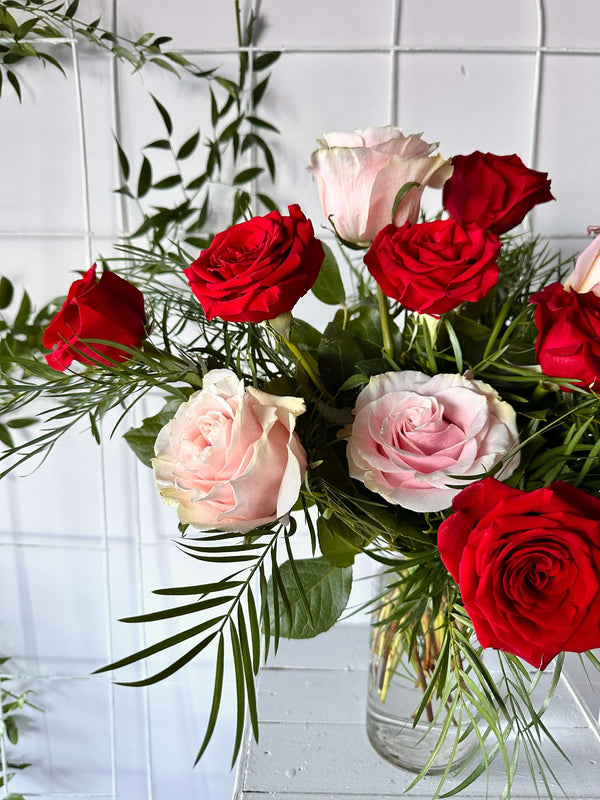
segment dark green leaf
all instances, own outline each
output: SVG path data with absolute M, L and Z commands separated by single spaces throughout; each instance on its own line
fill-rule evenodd
M 271 211 L 278 210 L 277 204 L 268 196 L 264 194 L 259 193 L 257 196 L 260 201 Z
M 219 117 L 219 112 L 216 98 L 211 87 L 209 90 L 210 94 L 211 106 L 211 119 L 213 127 L 216 127 Z
M 236 119 L 227 126 L 219 136 L 219 141 L 222 143 L 226 142 L 234 136 L 243 121 L 244 117 L 242 116 Z
M 208 174 L 204 173 L 191 181 L 186 187 L 189 191 L 193 191 L 201 188 L 208 179 Z
M 216 661 L 215 674 L 215 682 L 213 690 L 213 700 L 209 720 L 203 741 L 194 763 L 197 764 L 209 743 L 213 733 L 217 719 L 220 706 L 223 685 L 224 669 L 224 638 L 222 634 L 219 639 L 219 644 Z
M 19 737 L 17 725 L 14 718 L 12 716 L 4 717 L 4 723 L 6 734 L 11 744 L 16 745 Z
M 281 133 L 277 128 L 267 121 L 253 115 L 251 115 L 246 117 L 247 121 L 254 126 L 263 128 L 277 134 Z
M 253 62 L 253 67 L 256 72 L 266 69 L 277 61 L 281 55 L 281 52 L 277 51 L 272 51 L 256 56 Z
M 37 16 L 27 20 L 20 25 L 14 35 L 17 41 L 23 38 L 35 27 L 38 22 Z
M 19 82 L 16 76 L 12 71 L 8 70 L 6 74 L 9 81 L 11 85 L 16 93 L 18 97 L 20 102 L 22 101 L 21 91 Z
M 188 639 L 198 635 L 206 630 L 222 621 L 225 616 L 218 616 L 190 629 L 171 636 L 153 645 L 147 647 L 133 654 L 94 671 L 93 675 L 122 668 L 143 659 L 174 646 Z
M 324 558 L 295 560 L 297 573 L 303 585 L 313 618 L 312 624 L 305 610 L 289 561 L 284 563 L 279 570 L 291 608 L 291 621 L 286 614 L 278 615 L 281 634 L 290 638 L 310 638 L 330 628 L 340 616 L 347 604 L 352 583 L 352 567 L 340 568 L 334 567 Z M 268 602 L 271 619 L 271 634 L 276 629 L 273 620 L 276 611 L 273 595 L 273 578 L 269 582 Z
M 3 276 L 0 279 L 0 309 L 4 309 L 8 307 L 11 303 L 14 295 L 14 289 L 13 285 L 9 279 Z
M 8 427 L 12 429 L 17 429 L 27 427 L 37 422 L 37 418 L 28 417 L 30 418 L 26 418 L 10 419 L 7 423 Z
M 73 17 L 77 11 L 79 4 L 79 0 L 73 0 L 70 4 L 65 12 L 65 16 L 69 18 Z
M 153 148 L 154 149 L 162 149 L 169 150 L 171 149 L 171 145 L 169 141 L 165 139 L 160 139 L 152 142 L 147 145 L 145 145 L 145 149 Z
M 344 303 L 346 296 L 337 261 L 330 247 L 321 241 L 325 255 L 316 281 L 311 290 L 314 295 L 322 302 L 331 305 L 335 305 Z
M 189 139 L 184 142 L 177 153 L 177 159 L 182 160 L 190 156 L 195 150 L 199 140 L 200 135 L 200 131 L 195 132 Z
M 182 180 L 181 175 L 177 174 L 166 177 L 154 184 L 152 188 L 160 190 L 172 188 L 180 184 Z
M 252 93 L 252 97 L 253 107 L 256 108 L 259 104 L 267 88 L 270 76 L 267 77 L 255 87 Z
M 234 177 L 233 184 L 236 185 L 240 184 L 245 183 L 255 178 L 263 172 L 263 168 L 259 167 L 252 167 L 244 170 L 239 173 Z
M 169 677 L 188 663 L 205 649 L 214 639 L 217 635 L 219 631 L 215 631 L 208 636 L 197 645 L 196 645 L 189 651 L 166 668 L 152 676 L 137 681 L 125 682 L 118 682 L 118 685 L 134 687 L 139 687 L 152 685 Z
M 117 148 L 120 167 L 121 171 L 124 181 L 128 180 L 130 173 L 130 168 L 129 163 L 127 157 L 125 153 L 121 147 L 118 141 L 115 136 L 115 141 Z
M 144 156 L 138 179 L 137 196 L 140 198 L 146 195 L 150 188 L 152 183 L 152 170 L 150 162 L 146 156 Z
M 151 96 L 162 118 L 168 133 L 170 137 L 173 131 L 173 127 L 171 117 L 166 109 L 158 100 L 153 94 Z M 156 63 L 156 59 L 152 60 Z

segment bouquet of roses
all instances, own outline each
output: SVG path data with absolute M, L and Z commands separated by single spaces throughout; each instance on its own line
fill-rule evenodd
M 355 557 L 363 552 L 382 568 L 382 584 L 373 597 L 371 740 L 386 757 L 424 773 L 450 771 L 471 765 L 455 793 L 477 778 L 497 753 L 505 762 L 508 792 L 523 745 L 533 768 L 545 764 L 540 742 L 547 697 L 537 701 L 540 671 L 558 662 L 547 693 L 554 691 L 564 651 L 584 652 L 594 666 L 600 665 L 590 650 L 600 645 L 600 410 L 600 236 L 581 254 L 573 268 L 514 230 L 535 205 L 553 200 L 547 175 L 527 168 L 516 155 L 471 154 L 446 160 L 420 137 L 388 127 L 327 135 L 309 161 L 340 258 L 319 239 L 298 205 L 249 219 L 217 234 L 195 260 L 181 249 L 159 254 L 128 246 L 123 259 L 86 270 L 58 309 L 51 304 L 29 320 L 27 338 L 14 329 L 2 339 L 3 413 L 9 416 L 41 399 L 44 428 L 38 436 L 6 448 L 7 470 L 46 452 L 77 420 L 87 420 L 99 440 L 101 419 L 115 407 L 125 414 L 152 389 L 164 396 L 164 408 L 123 435 L 153 472 L 160 495 L 178 514 L 181 550 L 217 570 L 212 582 L 159 590 L 163 595 L 188 598 L 185 603 L 137 617 L 141 623 L 184 616 L 195 624 L 104 669 L 120 668 L 178 647 L 183 653 L 138 686 L 168 677 L 210 646 L 215 654 L 214 696 L 200 758 L 216 726 L 228 653 L 236 675 L 238 721 L 233 756 L 239 751 L 246 711 L 258 737 L 254 682 L 261 660 L 282 636 L 308 638 L 330 628 L 347 606 Z M 411 763 L 385 747 L 381 721 L 399 675 L 420 688 L 409 726 L 428 747 L 422 763 Z M 293 315 L 296 302 L 309 291 L 337 310 L 323 332 Z M 424 187 L 441 188 L 444 211 L 434 220 L 418 221 Z M 294 556 L 299 523 L 310 535 L 313 558 Z M 487 668 L 483 653 L 498 650 L 497 668 Z M 341 259 L 352 291 L 347 297 L 337 260 Z

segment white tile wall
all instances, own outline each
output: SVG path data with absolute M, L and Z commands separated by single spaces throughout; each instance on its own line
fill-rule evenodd
M 27 715 L 19 756 L 36 764 L 14 780 L 14 791 L 77 797 L 96 793 L 136 800 L 194 799 L 227 800 L 233 781 L 229 768 L 233 706 L 225 704 L 224 720 L 206 757 L 196 770 L 191 769 L 206 717 L 212 674 L 206 659 L 147 692 L 111 686 L 105 677 L 89 678 L 90 670 L 143 644 L 141 629 L 117 622 L 118 618 L 162 605 L 152 588 L 201 580 L 198 564 L 177 551 L 169 540 L 175 532 L 173 516 L 156 495 L 150 477 L 117 440 L 107 445 L 104 453 L 107 511 L 104 523 L 98 449 L 80 432 L 72 434 L 38 472 L 4 480 L 0 485 L 0 652 L 13 656 L 12 672 L 44 676 L 30 682 L 45 713 Z M 361 0 L 262 0 L 259 47 L 285 50 L 275 68 L 263 111 L 283 132 L 272 140 L 279 170 L 276 186 L 264 185 L 281 203 L 299 202 L 318 228 L 324 224 L 315 187 L 304 166 L 321 133 L 395 122 L 410 132 L 422 131 L 447 156 L 479 149 L 529 156 L 532 141 L 538 9 L 544 10 L 541 98 L 535 167 L 551 172 L 557 202 L 543 206 L 533 215 L 534 227 L 548 238 L 558 237 L 569 253 L 579 249 L 586 226 L 599 221 L 598 189 L 600 108 L 595 100 L 600 76 L 599 55 L 556 52 L 560 48 L 598 48 L 599 4 L 593 0 L 505 0 L 502 4 L 472 0 L 375 0 L 367 5 Z M 24 101 L 20 106 L 7 86 L 0 101 L 0 143 L 2 151 L 0 206 L 0 271 L 28 289 L 37 303 L 66 292 L 76 270 L 88 266 L 76 97 L 69 53 L 65 49 L 68 79 L 51 69 L 27 68 L 23 79 Z M 85 45 L 80 54 L 89 176 L 93 257 L 110 253 L 119 229 L 113 107 L 110 61 Z M 174 47 L 198 51 L 236 48 L 233 1 L 198 0 L 87 0 L 80 11 L 90 20 L 101 12 L 109 26 L 114 4 L 121 30 L 134 38 L 146 31 L 174 35 Z M 209 121 L 204 84 L 150 70 L 139 76 L 119 66 L 122 139 L 136 172 L 140 163 L 139 148 L 163 134 L 162 124 L 147 93 L 152 91 L 172 112 L 178 144 Z M 215 53 L 190 55 L 202 65 L 235 69 L 234 55 Z M 324 323 L 328 312 L 305 299 L 300 312 Z M 148 643 L 162 633 L 158 622 L 146 631 Z M 440 196 L 431 192 L 426 207 L 436 211 Z M 393 58 L 388 48 L 396 42 L 400 52 Z M 367 590 L 359 582 L 355 599 Z M 127 677 L 142 674 L 132 667 Z

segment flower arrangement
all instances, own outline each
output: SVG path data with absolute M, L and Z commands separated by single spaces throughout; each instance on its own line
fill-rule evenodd
M 454 794 L 476 779 L 496 754 L 505 762 L 508 797 L 521 747 L 533 767 L 543 767 L 541 713 L 556 686 L 564 651 L 581 652 L 600 669 L 592 649 L 600 646 L 600 356 L 600 236 L 581 254 L 574 268 L 515 230 L 535 205 L 553 200 L 547 175 L 527 168 L 518 157 L 476 152 L 446 160 L 420 137 L 389 127 L 327 135 L 308 162 L 353 290 L 348 297 L 333 250 L 315 237 L 313 226 L 296 204 L 242 221 L 217 234 L 196 258 L 179 247 L 161 256 L 127 245 L 124 259 L 88 269 L 72 286 L 64 303 L 46 310 L 43 339 L 2 355 L 4 413 L 12 415 L 41 398 L 54 400 L 41 435 L 6 449 L 7 470 L 45 452 L 79 419 L 88 419 L 94 436 L 100 437 L 99 420 L 113 408 L 129 410 L 151 389 L 164 395 L 164 409 L 123 434 L 138 456 L 152 469 L 162 499 L 176 510 L 183 552 L 226 570 L 212 583 L 159 590 L 161 594 L 194 600 L 134 618 L 141 622 L 193 615 L 195 624 L 103 669 L 120 668 L 193 640 L 193 646 L 139 686 L 168 677 L 208 647 L 215 648 L 215 681 L 212 707 L 199 758 L 211 738 L 220 708 L 227 651 L 235 669 L 238 713 L 233 756 L 239 751 L 246 709 L 258 737 L 254 679 L 261 661 L 282 636 L 307 638 L 330 628 L 347 606 L 356 554 L 364 553 L 383 569 L 383 585 L 373 598 L 374 691 L 384 702 L 405 651 L 421 691 L 412 720 L 436 735 L 418 775 L 438 770 L 442 784 L 455 767 L 466 771 Z M 337 309 L 323 332 L 293 315 L 297 301 L 308 292 Z M 419 221 L 421 194 L 426 186 L 442 189 L 443 212 L 436 219 Z M 557 662 L 547 699 L 532 700 L 542 670 Z M 312 559 L 294 555 L 298 525 L 303 523 L 311 539 Z M 458 755 L 469 735 L 484 757 Z M 486 667 L 487 650 L 498 650 L 499 672 Z M 446 766 L 439 770 L 440 752 L 450 742 Z

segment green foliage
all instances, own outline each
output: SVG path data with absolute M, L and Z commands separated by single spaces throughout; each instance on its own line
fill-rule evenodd
M 337 620 L 347 605 L 352 583 L 352 571 L 350 567 L 335 567 L 324 558 L 285 561 L 279 571 L 279 578 L 284 585 L 289 604 L 282 615 L 282 609 L 275 610 L 274 595 L 277 579 L 272 576 L 269 581 L 267 599 L 271 624 L 270 632 L 274 635 L 278 624 L 280 634 L 288 638 L 311 638 L 329 629 Z
M 32 765 L 22 762 L 15 762 L 10 752 L 11 747 L 19 745 L 19 720 L 27 710 L 32 709 L 38 711 L 42 711 L 30 701 L 31 690 L 27 690 L 16 693 L 7 687 L 11 680 L 9 675 L 3 675 L 0 679 L 0 702 L 2 706 L 2 713 L 0 717 L 0 763 L 6 762 L 7 771 L 6 775 L 7 783 L 15 777 L 17 771 L 21 771 Z M 7 800 L 24 800 L 21 794 L 10 793 L 4 781 L 4 772 L 0 771 L 0 787 L 3 791 Z M 6 658 L 0 658 L 0 667 L 4 673 L 4 665 L 10 660 Z
M 132 66 L 135 72 L 150 64 L 179 76 L 183 72 L 198 78 L 209 78 L 214 70 L 201 70 L 181 54 L 166 48 L 171 41 L 171 37 L 146 33 L 134 40 L 115 33 L 101 26 L 101 17 L 87 23 L 76 16 L 79 9 L 78 0 L 69 3 L 52 0 L 5 0 L 0 8 L 0 95 L 4 75 L 20 100 L 22 96 L 19 71 L 23 64 L 33 60 L 45 67 L 50 65 L 66 74 L 60 58 L 70 59 L 68 47 L 73 37 L 83 40 Z M 58 57 L 50 54 L 50 48 Z M 48 44 L 39 44 L 40 39 Z

